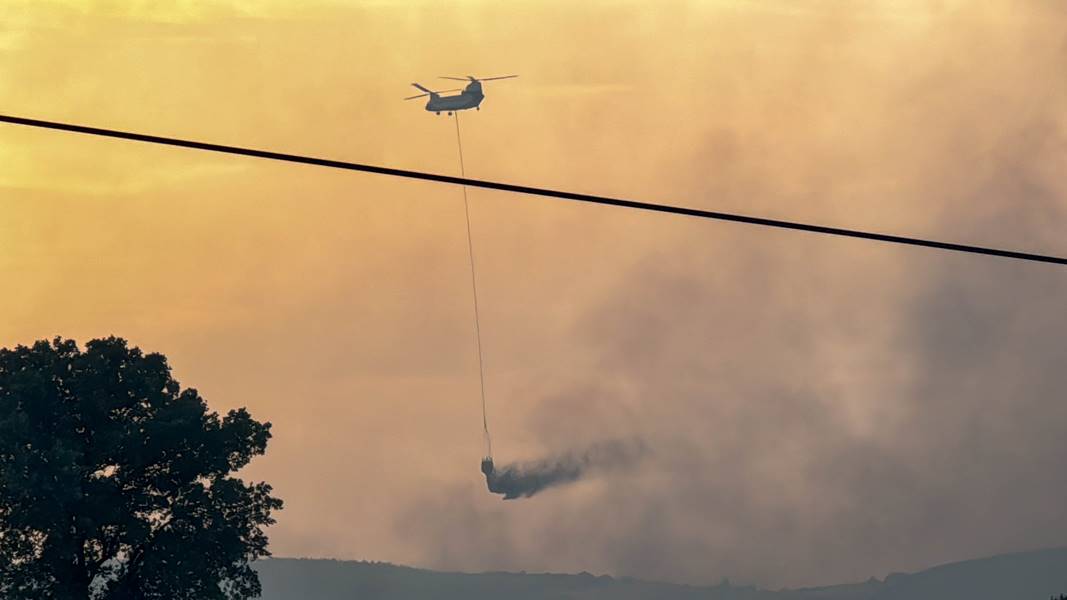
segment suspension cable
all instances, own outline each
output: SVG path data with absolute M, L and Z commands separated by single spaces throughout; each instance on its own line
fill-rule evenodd
M 469 204 L 466 185 L 462 185 L 463 195 L 471 279 L 474 313 L 474 321 L 478 359 L 484 436 L 486 447 L 486 457 L 491 458 L 492 454 L 491 437 L 488 429 L 483 355 L 480 331 L 480 321 L 477 290 Z M 465 178 L 465 170 L 459 122 L 459 112 L 454 112 L 461 177 Z

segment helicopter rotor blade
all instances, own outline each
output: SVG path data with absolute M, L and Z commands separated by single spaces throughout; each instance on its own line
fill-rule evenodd
M 473 82 L 495 80 L 503 79 L 512 78 L 518 77 L 518 75 L 509 75 L 505 76 L 501 76 L 482 78 L 477 78 L 473 76 L 462 77 L 444 76 L 440 76 L 440 78 L 445 79 L 461 81 L 468 81 Z
M 426 96 L 430 96 L 430 92 L 426 92 L 428 93 L 424 93 L 404 98 L 404 100 L 408 100 Z M 457 89 L 450 89 L 448 90 L 435 91 L 431 93 L 438 94 L 461 91 L 463 90 Z

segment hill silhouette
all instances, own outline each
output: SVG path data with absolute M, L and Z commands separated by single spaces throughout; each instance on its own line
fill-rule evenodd
M 497 572 L 477 573 L 441 572 L 374 562 L 276 558 L 255 563 L 262 581 L 264 600 L 299 598 L 310 600 L 335 600 L 355 598 L 374 600 L 429 598 L 437 600 L 540 599 L 592 600 L 653 598 L 667 600 L 1020 600 L 1028 599 L 1043 600 L 1067 591 L 1067 548 L 1004 555 L 943 565 L 911 574 L 892 574 L 883 581 L 872 578 L 863 583 L 774 591 L 728 585 L 702 586 L 649 582 L 623 577 L 597 576 L 589 574 L 536 574 Z

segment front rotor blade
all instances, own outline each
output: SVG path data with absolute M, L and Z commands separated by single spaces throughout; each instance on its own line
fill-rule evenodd
M 517 75 L 509 75 L 505 76 L 501 76 L 484 78 L 480 78 L 480 81 L 498 80 L 501 79 L 515 78 L 519 76 Z
M 431 95 L 429 92 L 421 94 L 404 98 L 404 100 L 408 100 L 422 97 Z M 449 90 L 435 91 L 431 93 L 438 94 L 461 91 L 461 90 L 457 89 L 451 89 Z
M 463 78 L 459 77 L 444 76 L 440 76 L 439 78 L 452 80 L 463 81 L 469 81 L 469 79 L 464 77 Z

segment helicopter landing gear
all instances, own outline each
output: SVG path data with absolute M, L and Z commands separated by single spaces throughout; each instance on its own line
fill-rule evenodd
M 440 111 L 436 111 L 435 113 L 436 115 L 440 115 Z
M 453 113 L 452 112 L 448 112 L 447 114 L 448 116 L 452 116 Z
M 480 107 L 476 107 L 476 110 L 480 111 Z

